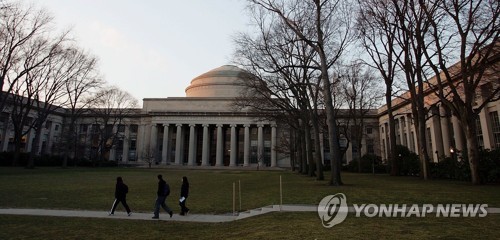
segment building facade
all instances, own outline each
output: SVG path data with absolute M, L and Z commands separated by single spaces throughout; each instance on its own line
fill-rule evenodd
M 113 138 L 104 142 L 107 147 L 105 159 L 122 163 L 152 163 L 168 165 L 234 167 L 265 166 L 286 168 L 291 167 L 290 155 L 279 152 L 277 147 L 290 141 L 290 132 L 287 127 L 277 122 L 265 120 L 253 113 L 242 110 L 235 110 L 233 103 L 234 98 L 239 96 L 244 87 L 241 83 L 249 74 L 235 66 L 225 65 L 205 73 L 193 79 L 186 89 L 186 97 L 145 98 L 141 109 L 132 109 L 118 121 L 106 126 L 97 122 L 94 116 L 85 115 L 77 121 L 78 145 L 76 153 L 79 157 L 88 157 L 101 151 L 98 145 L 103 133 L 110 132 Z M 465 141 L 457 119 L 450 114 L 432 95 L 427 95 L 426 102 L 430 112 L 426 125 L 428 138 L 426 142 L 434 160 L 451 155 L 450 149 L 461 153 Z M 387 159 L 389 143 L 388 120 L 386 105 L 380 108 L 371 110 L 366 117 L 360 146 L 351 141 L 344 155 L 344 163 L 368 153 Z M 500 148 L 500 102 L 496 101 L 488 104 L 480 114 L 478 138 L 481 147 L 491 149 Z M 396 143 L 407 147 L 416 153 L 417 147 L 416 133 L 413 123 L 410 105 L 403 97 L 394 100 L 393 107 L 396 123 Z M 56 147 L 62 140 L 62 130 L 65 126 L 65 114 L 63 108 L 50 115 L 42 131 L 40 154 L 58 154 L 61 150 Z M 0 116 L 0 151 L 13 151 L 13 135 L 8 107 Z M 326 134 L 319 134 L 323 162 L 328 164 L 330 159 Z M 23 138 L 23 151 L 30 151 L 33 144 L 34 134 L 33 130 Z M 348 115 L 339 114 L 339 118 L 348 118 Z

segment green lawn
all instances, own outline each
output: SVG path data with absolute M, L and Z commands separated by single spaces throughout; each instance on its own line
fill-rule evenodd
M 318 181 L 292 172 L 193 170 L 108 168 L 91 169 L 87 168 L 66 169 L 52 168 L 41 168 L 30 170 L 19 168 L 0 168 L 0 207 L 104 210 L 109 210 L 113 197 L 116 176 L 122 176 L 130 188 L 128 202 L 134 212 L 152 212 L 157 182 L 156 175 L 162 173 L 171 186 L 172 194 L 167 203 L 174 209 L 178 209 L 177 202 L 182 176 L 189 176 L 191 190 L 188 205 L 194 213 L 211 213 L 222 214 L 232 211 L 232 193 L 233 183 L 241 182 L 243 210 L 279 203 L 279 177 L 283 178 L 283 204 L 317 204 L 324 196 L 340 192 L 347 196 L 348 204 L 379 203 L 435 204 L 440 203 L 486 203 L 491 207 L 500 207 L 500 185 L 473 186 L 466 182 L 440 181 L 423 181 L 417 178 L 379 175 L 343 173 L 344 187 L 329 187 L 325 181 Z M 273 213 L 234 222 L 214 224 L 175 222 L 158 222 L 126 220 L 17 216 L 0 215 L 0 239 L 146 239 L 154 239 L 162 237 L 205 239 L 221 238 L 280 239 L 330 239 L 336 237 L 368 239 L 373 238 L 384 239 L 389 238 L 422 239 L 436 238 L 447 239 L 466 239 L 470 238 L 495 239 L 500 231 L 500 215 L 490 215 L 485 218 L 372 218 L 348 216 L 346 221 L 330 229 L 323 228 L 316 213 Z M 124 211 L 121 205 L 116 211 Z

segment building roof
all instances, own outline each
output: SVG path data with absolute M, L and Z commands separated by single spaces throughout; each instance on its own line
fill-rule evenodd
M 194 78 L 186 89 L 186 97 L 203 97 L 234 98 L 239 96 L 244 87 L 243 81 L 253 76 L 244 70 L 232 65 L 223 65 L 223 66 L 213 69 Z

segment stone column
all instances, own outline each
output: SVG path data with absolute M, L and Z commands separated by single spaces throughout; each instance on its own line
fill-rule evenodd
M 202 152 L 202 166 L 208 166 L 209 164 L 208 160 L 209 158 L 209 137 L 208 124 L 203 124 L 203 133 Z
M 231 137 L 230 148 L 231 146 L 230 153 L 230 165 L 228 166 L 236 166 L 237 147 L 236 134 L 236 127 L 235 123 L 230 125 L 231 129 Z
M 130 127 L 129 125 L 125 125 L 124 139 L 123 142 L 123 150 L 122 157 L 121 161 L 126 163 L 127 162 L 128 162 L 129 153 L 129 149 L 130 133 Z
M 264 124 L 259 124 L 257 125 L 258 129 L 258 145 L 257 154 L 259 166 L 261 164 L 263 164 L 264 156 L 264 147 L 263 130 Z
M 407 146 L 409 150 L 414 151 L 412 150 L 416 148 L 415 147 L 411 138 L 412 134 L 411 136 L 411 114 L 407 114 L 405 117 L 406 125 L 406 131 L 407 137 L 406 135 L 407 140 L 406 141 L 408 145 L 409 146 Z
M 399 137 L 400 145 L 405 145 L 404 142 L 406 142 L 402 139 L 404 139 L 404 133 L 403 124 L 404 120 L 403 118 L 405 117 L 399 117 L 401 118 L 397 118 L 398 123 L 399 127 L 399 131 L 400 139 Z M 360 150 L 359 147 L 358 145 L 358 147 L 358 154 Z
M 451 156 L 450 150 L 451 146 L 450 142 L 450 118 L 448 117 L 448 113 L 446 112 L 446 108 L 443 106 L 439 106 L 439 113 L 441 128 L 441 136 L 443 139 L 443 156 L 447 157 Z
M 169 148 L 168 144 L 169 136 L 169 124 L 163 124 L 164 129 L 163 134 L 162 151 L 162 162 L 165 162 L 163 163 L 167 164 L 170 162 L 168 161 L 169 155 Z
M 140 124 L 138 125 L 137 142 L 137 146 L 136 150 L 137 154 L 137 160 L 142 160 L 144 149 L 144 144 L 146 135 L 145 133 L 146 131 L 145 126 L 144 124 Z
M 8 126 L 4 127 L 3 137 L 2 142 L 2 147 L 1 151 L 8 151 L 8 149 L 9 137 L 10 133 L 8 125 L 9 125 L 8 120 L 6 124 Z
M 153 123 L 151 126 L 150 143 L 150 149 L 149 149 L 151 156 L 149 156 L 153 158 L 153 161 L 156 161 L 157 147 L 156 148 L 157 136 L 157 124 Z
M 432 118 L 432 122 L 434 134 L 435 141 L 435 152 L 432 153 L 434 157 L 435 155 L 436 161 L 440 161 L 439 160 L 440 157 L 445 156 L 445 152 L 449 151 L 449 148 L 444 148 L 444 142 L 446 141 L 442 133 L 443 133 L 442 128 L 440 115 L 439 106 L 436 106 L 437 109 L 434 109 L 433 112 L 434 116 Z
M 271 126 L 271 167 L 275 167 L 277 166 L 276 149 L 275 151 L 276 145 L 276 126 L 277 125 L 273 124 Z M 315 136 L 318 137 L 319 134 Z
M 194 165 L 195 151 L 195 124 L 189 124 L 190 128 L 189 142 L 188 159 L 188 165 L 190 166 Z
M 2 138 L 3 136 L 2 142 L 2 146 L 0 146 L 0 151 L 7 151 L 8 149 L 9 136 L 10 132 L 9 130 L 10 120 L 10 113 L 6 113 L 6 120 L 4 124 L 5 124 L 3 129 L 3 133 Z M 52 125 L 55 125 L 54 122 Z M 52 129 L 53 126 L 51 126 Z
M 244 157 L 243 155 L 244 161 L 244 166 L 250 166 L 249 161 L 250 143 L 250 132 L 249 128 L 250 126 L 249 124 L 245 124 L 244 127 Z
M 52 154 L 51 150 L 54 143 L 54 127 L 55 123 L 53 120 L 52 123 L 49 127 L 48 132 L 48 136 L 46 148 L 45 153 L 49 153 Z M 75 141 L 80 141 L 80 138 L 79 125 L 75 123 L 75 131 L 77 132 Z
M 115 161 L 116 159 L 116 143 L 115 145 L 113 140 L 112 142 L 113 146 L 112 144 L 110 151 L 109 158 L 110 161 Z M 113 125 L 112 132 L 112 134 L 117 134 L 117 125 Z
M 27 135 L 26 136 L 26 142 L 27 140 L 25 150 L 27 152 L 31 151 L 32 147 L 32 142 L 34 141 L 30 140 L 33 138 L 34 134 L 34 129 L 30 129 Z
M 483 138 L 484 148 L 487 149 L 493 149 L 495 146 L 494 142 L 493 133 L 492 131 L 489 131 L 488 126 L 491 126 L 491 121 L 488 108 L 485 107 L 479 114 L 479 117 L 481 125 L 481 129 L 483 134 Z
M 452 115 L 453 130 L 454 134 L 455 146 L 458 150 L 463 151 L 463 147 L 464 139 L 462 128 L 461 129 L 460 123 L 457 117 L 453 116 Z
M 224 125 L 220 124 L 217 124 L 217 136 L 216 155 L 216 166 L 222 166 L 223 158 L 223 145 L 222 126 Z
M 182 142 L 182 124 L 176 124 L 177 129 L 176 138 L 176 142 L 175 159 L 175 164 L 180 165 L 181 163 L 181 154 L 182 148 L 181 150 Z

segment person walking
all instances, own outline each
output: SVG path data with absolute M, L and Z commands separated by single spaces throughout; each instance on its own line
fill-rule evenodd
M 122 178 L 121 177 L 117 177 L 116 181 L 115 194 L 115 202 L 114 200 L 110 213 L 109 211 L 109 216 L 114 215 L 115 210 L 120 201 L 125 208 L 128 216 L 131 216 L 131 211 L 126 201 L 126 195 L 128 192 L 128 186 L 124 183 Z
M 187 215 L 188 211 L 189 213 L 189 208 L 186 207 L 186 202 L 188 197 L 189 191 L 189 184 L 188 180 L 186 176 L 185 175 L 182 179 L 181 193 L 180 194 L 179 205 L 181 206 L 181 210 L 180 215 Z
M 167 184 L 165 180 L 164 181 L 161 174 L 157 176 L 158 180 L 158 185 L 157 196 L 155 204 L 154 214 L 153 219 L 159 219 L 159 216 L 160 206 L 167 212 L 169 213 L 170 217 L 172 217 L 173 213 L 171 209 L 167 206 L 165 202 L 167 197 L 170 193 L 170 189 L 168 184 Z

